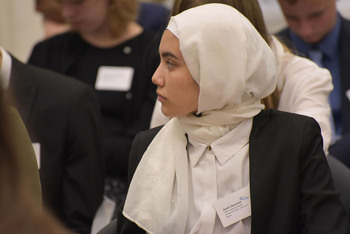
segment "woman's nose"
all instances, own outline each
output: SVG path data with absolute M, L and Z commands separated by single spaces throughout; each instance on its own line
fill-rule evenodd
M 160 66 L 160 64 L 154 73 L 152 77 L 152 81 L 155 85 L 159 86 L 163 86 L 164 84 L 164 79 L 162 75 Z

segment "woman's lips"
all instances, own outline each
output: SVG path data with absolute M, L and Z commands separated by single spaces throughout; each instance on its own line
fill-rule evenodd
M 161 94 L 157 92 L 158 97 L 158 101 L 160 101 L 161 102 L 166 100 L 166 98 L 161 95 Z

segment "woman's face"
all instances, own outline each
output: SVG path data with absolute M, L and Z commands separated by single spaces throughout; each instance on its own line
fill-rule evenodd
M 160 65 L 158 67 L 152 78 L 152 82 L 158 86 L 157 89 L 158 99 L 162 104 L 162 110 L 163 114 L 169 117 L 180 117 L 197 111 L 199 92 L 199 85 L 194 80 L 185 62 L 179 47 L 179 40 L 169 30 L 165 30 L 160 44 L 159 51 L 161 59 Z
M 108 28 L 108 13 L 110 2 L 109 0 L 58 0 L 62 7 L 62 14 L 66 21 L 71 24 L 74 29 L 83 34 L 88 34 L 98 32 L 100 30 Z

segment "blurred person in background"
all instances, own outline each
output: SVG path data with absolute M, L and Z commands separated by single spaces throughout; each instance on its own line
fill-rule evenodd
M 329 97 L 329 102 L 331 109 L 332 141 L 329 150 L 330 154 L 337 158 L 350 168 L 350 66 L 348 65 L 350 62 L 350 21 L 341 16 L 336 7 L 336 0 L 278 0 L 279 4 L 289 27 L 276 34 L 284 41 L 284 42 L 301 55 L 310 58 L 320 66 L 328 69 L 332 75 L 332 81 L 334 88 Z
M 42 15 L 42 19 L 44 28 L 44 33 L 45 39 L 55 35 L 65 32 L 71 29 L 70 25 L 64 18 L 62 14 L 62 8 L 58 0 L 35 0 L 35 7 L 36 11 Z M 168 7 L 164 6 L 163 1 L 140 1 L 139 6 L 139 11 L 137 19 L 137 23 L 138 23 L 144 28 L 152 30 L 157 33 L 162 33 L 167 23 L 170 11 Z
M 36 11 L 42 14 L 42 21 L 44 28 L 44 34 L 45 38 L 49 38 L 50 37 L 67 31 L 70 30 L 70 26 L 65 21 L 62 15 L 61 8 L 61 7 L 57 0 L 35 0 L 35 7 Z
M 90 233 L 92 222 L 97 209 L 102 201 L 103 195 L 104 171 L 104 160 L 101 153 L 102 145 L 102 126 L 98 103 L 93 89 L 81 82 L 49 70 L 22 63 L 0 46 L 0 64 L 1 84 L 8 100 L 18 111 L 24 123 L 35 151 L 40 176 L 43 205 L 65 225 L 76 232 L 81 233 Z
M 133 138 L 141 130 L 148 129 L 156 97 L 155 92 L 155 86 L 151 81 L 151 77 L 159 62 L 159 56 L 157 52 L 159 37 L 152 31 L 143 28 L 136 22 L 139 4 L 137 0 L 59 0 L 63 17 L 72 28 L 70 31 L 40 42 L 34 47 L 28 62 L 30 64 L 49 69 L 72 77 L 87 84 L 95 90 L 99 101 L 104 129 L 103 153 L 106 160 L 106 195 L 118 204 L 124 200 L 126 192 L 126 183 L 128 156 Z
M 0 233 L 33 234 L 72 234 L 74 233 L 65 228 L 41 205 L 41 195 L 37 193 L 38 191 L 37 185 L 40 185 L 37 163 L 34 154 L 29 137 L 23 124 L 16 110 L 5 101 L 5 93 L 2 87 L 0 89 Z M 30 158 L 31 154 L 34 157 Z

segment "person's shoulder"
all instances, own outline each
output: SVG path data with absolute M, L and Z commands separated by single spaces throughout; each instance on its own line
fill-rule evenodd
M 251 143 L 255 144 L 259 142 L 263 142 L 267 144 L 275 144 L 276 141 L 283 142 L 293 142 L 297 144 L 301 143 L 305 138 L 311 139 L 310 135 L 311 136 L 317 136 L 321 137 L 321 131 L 319 126 L 317 122 L 311 117 L 306 116 L 294 113 L 285 112 L 277 110 L 266 110 L 260 112 L 253 120 L 253 124 L 250 136 Z
M 139 132 L 139 137 L 143 138 L 147 138 L 152 140 L 158 133 L 161 129 L 164 126 L 162 125 L 163 126 L 153 127 L 155 128 L 150 128 L 150 129 Z
M 157 127 L 148 129 L 143 131 L 141 131 L 136 135 L 135 140 L 141 142 L 142 147 L 144 147 L 144 151 L 152 141 L 154 138 L 159 132 L 162 129 L 163 125 Z
M 153 140 L 154 138 L 159 132 L 163 126 L 157 126 L 159 127 L 152 128 L 147 130 L 141 131 L 136 135 L 133 141 L 133 144 L 132 149 L 130 153 L 130 155 L 134 155 L 138 154 L 139 161 L 141 157 L 146 150 L 147 148 Z
M 282 29 L 276 33 L 275 34 L 278 38 L 282 37 L 289 38 L 289 29 L 290 31 L 289 27 L 286 27 Z
M 296 49 L 290 37 L 290 29 L 291 28 L 287 27 L 283 29 L 274 34 L 274 36 L 278 39 L 286 46 L 293 51 L 293 53 L 300 55 L 301 55 Z
M 66 94 L 70 92 L 76 92 L 79 90 L 89 90 L 90 88 L 88 85 L 71 77 L 59 73 L 45 68 L 38 67 L 34 65 L 26 64 L 28 67 L 31 73 L 32 80 L 38 84 L 43 86 L 43 87 L 55 89 L 60 89 L 65 90 Z
M 318 125 L 315 119 L 311 117 L 295 113 L 293 113 L 277 110 L 272 109 L 268 110 L 264 110 L 254 117 L 254 119 L 253 123 L 257 126 L 264 126 L 262 125 L 271 126 L 275 126 L 279 128 L 292 129 L 298 126 L 302 126 L 308 123 L 314 125 Z
M 61 46 L 75 41 L 79 38 L 79 35 L 75 32 L 69 31 L 56 35 L 52 36 L 52 37 L 42 40 L 37 43 L 36 43 L 34 47 L 41 47 L 50 46 L 52 45 L 59 50 L 62 49 Z
M 257 118 L 273 118 L 288 119 L 292 119 L 303 120 L 314 119 L 311 117 L 307 116 L 296 113 L 287 112 L 279 110 L 274 109 L 270 109 L 268 110 L 264 110 L 259 113 L 256 117 Z

